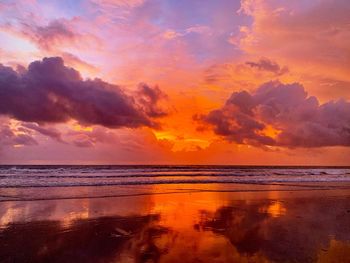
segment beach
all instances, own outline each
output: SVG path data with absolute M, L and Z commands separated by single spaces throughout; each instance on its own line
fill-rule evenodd
M 0 262 L 350 262 L 350 182 L 287 182 L 258 184 L 254 183 L 166 184 L 88 186 L 62 187 L 4 187 L 0 189 Z
M 45 0 L 0 0 L 0 263 L 336 263 L 350 263 L 350 0 L 287 1 L 283 0 Z

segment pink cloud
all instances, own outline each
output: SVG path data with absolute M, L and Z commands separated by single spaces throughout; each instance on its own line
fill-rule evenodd
M 76 40 L 79 35 L 73 31 L 70 27 L 68 21 L 64 20 L 52 20 L 45 26 L 36 26 L 23 23 L 22 24 L 23 27 L 22 32 L 25 35 L 38 45 L 41 48 L 45 50 L 49 50 L 53 47 L 68 41 L 72 42 Z
M 194 118 L 212 126 L 216 134 L 220 135 L 229 141 L 235 142 L 239 144 L 245 144 L 296 147 L 348 146 L 350 146 L 350 103 L 344 100 L 332 101 L 323 104 L 319 104 L 318 100 L 314 96 L 309 97 L 303 87 L 299 83 L 289 84 L 284 84 L 277 81 L 266 83 L 260 86 L 255 92 L 251 93 L 244 91 L 238 92 L 234 92 L 226 102 L 223 107 L 212 111 L 205 115 L 199 115 Z M 266 129 L 271 125 L 277 132 L 275 137 L 266 133 Z
M 323 0 L 319 1 L 292 1 L 280 3 L 280 1 L 269 0 L 265 1 L 257 0 L 242 0 L 241 5 L 240 14 L 245 14 L 253 18 L 253 24 L 250 26 L 242 26 L 240 35 L 236 36 L 232 36 L 231 41 L 249 54 L 260 55 L 269 54 L 270 57 L 281 60 L 285 63 L 292 65 L 301 72 L 307 71 L 308 75 L 322 74 L 340 80 L 349 80 L 348 70 L 350 66 L 349 60 L 350 48 L 350 2 L 346 0 L 334 1 Z
M 91 0 L 91 2 L 102 6 L 111 8 L 112 7 L 125 7 L 132 8 L 137 7 L 141 5 L 146 1 L 144 0 Z

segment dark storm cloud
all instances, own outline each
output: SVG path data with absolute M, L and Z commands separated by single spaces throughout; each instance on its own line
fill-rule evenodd
M 312 96 L 310 98 L 303 87 L 299 83 L 289 84 L 283 84 L 276 81 L 266 83 L 261 86 L 252 94 L 245 91 L 239 92 L 234 92 L 222 108 L 211 111 L 209 114 L 196 116 L 196 119 L 211 125 L 214 129 L 215 133 L 224 136 L 227 140 L 242 144 L 271 145 L 293 147 L 349 146 L 350 146 L 350 103 L 344 100 L 330 101 L 320 105 L 317 98 Z M 266 131 L 268 127 L 272 127 L 280 132 L 274 137 Z
M 162 92 L 157 88 L 146 87 L 138 99 L 138 92 L 134 96 L 130 96 L 117 86 L 110 84 L 99 79 L 93 79 L 83 80 L 78 71 L 72 68 L 66 67 L 62 59 L 58 57 L 45 58 L 41 61 L 34 61 L 29 65 L 27 70 L 22 70 L 20 73 L 11 68 L 0 65 L 0 114 L 7 115 L 18 120 L 27 122 L 48 123 L 54 123 L 65 122 L 71 119 L 74 119 L 85 125 L 100 125 L 112 128 L 149 126 L 152 127 L 157 125 L 152 118 L 162 115 L 158 113 L 155 108 L 162 96 Z M 140 104 L 137 99 L 141 100 Z

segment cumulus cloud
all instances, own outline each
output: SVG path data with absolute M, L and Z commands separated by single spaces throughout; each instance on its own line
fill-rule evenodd
M 222 136 L 227 140 L 241 144 L 266 145 L 275 146 L 298 147 L 346 146 L 350 146 L 350 103 L 344 100 L 330 101 L 323 104 L 319 103 L 316 97 L 308 95 L 303 86 L 297 83 L 289 84 L 283 84 L 277 81 L 262 84 L 255 92 L 251 93 L 246 91 L 234 92 L 226 102 L 224 106 L 210 112 L 206 115 L 199 115 L 195 116 L 196 119 L 211 125 L 214 129 L 215 133 Z
M 152 88 L 144 84 L 143 95 L 138 97 L 139 92 L 132 96 L 128 95 L 118 86 L 107 83 L 100 79 L 92 79 L 83 80 L 78 71 L 72 68 L 66 67 L 62 59 L 58 57 L 52 57 L 50 58 L 45 58 L 41 61 L 35 61 L 30 64 L 27 69 L 18 72 L 11 68 L 0 65 L 0 114 L 6 115 L 21 121 L 41 123 L 57 123 L 66 122 L 73 119 L 84 125 L 100 125 L 112 128 L 129 127 L 134 128 L 142 126 L 156 127 L 157 123 L 153 119 L 165 114 L 159 112 L 156 106 L 163 95 L 159 88 Z

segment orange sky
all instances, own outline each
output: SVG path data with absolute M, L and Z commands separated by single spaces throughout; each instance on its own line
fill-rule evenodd
M 293 1 L 272 0 L 210 1 L 111 0 L 61 1 L 19 0 L 0 3 L 0 92 L 0 163 L 90 163 L 186 164 L 349 165 L 350 152 L 350 4 L 347 0 Z M 61 57 L 63 63 L 53 59 L 44 61 L 44 57 Z

